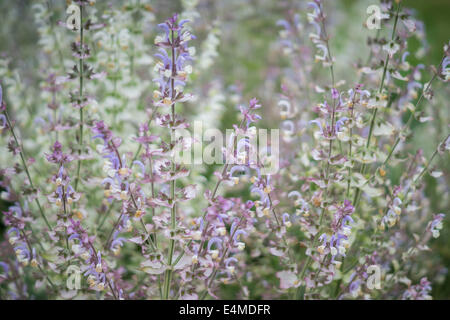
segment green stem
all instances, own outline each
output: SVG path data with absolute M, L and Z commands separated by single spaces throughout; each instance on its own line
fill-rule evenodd
M 163 298 L 167 300 L 169 298 L 171 282 L 172 278 L 172 261 L 174 250 L 175 245 L 175 241 L 172 237 L 169 244 L 169 253 L 167 263 L 169 269 L 165 273 L 164 287 Z M 171 108 L 172 118 L 172 126 L 175 124 L 175 105 L 174 101 L 175 97 L 175 93 L 174 78 L 176 74 L 176 62 L 174 42 L 174 32 L 172 29 L 171 34 L 172 52 L 172 76 L 170 81 L 171 83 L 172 98 L 171 96 L 172 104 Z M 172 207 L 171 210 L 171 230 L 174 231 L 176 226 L 176 214 L 175 191 L 175 179 L 172 179 L 170 183 L 170 198 Z M 175 173 L 175 160 L 171 158 L 171 174 L 174 175 Z M 171 138 L 174 138 L 175 129 L 172 127 L 171 130 Z
M 30 254 L 33 250 L 31 244 L 27 236 L 25 231 L 23 230 L 21 230 L 22 236 L 23 236 L 28 247 Z M 49 283 L 52 287 L 52 288 L 56 290 L 56 289 L 53 283 L 50 279 L 47 274 L 41 267 L 38 262 L 38 264 L 37 265 L 42 274 L 44 275 Z M 30 255 L 30 259 L 31 261 L 31 257 Z
M 108 249 L 110 240 L 113 234 L 117 227 L 120 222 L 123 215 L 123 211 L 122 211 L 118 219 L 114 225 L 111 231 L 110 232 L 106 242 L 105 243 L 105 249 Z
M 33 184 L 29 170 L 26 162 L 24 153 L 16 135 L 8 114 L 5 108 L 4 112 L 7 122 L 8 126 L 17 146 L 18 146 L 19 150 L 20 157 L 25 171 L 31 188 L 34 190 L 35 188 Z M 52 231 L 52 228 L 49 223 L 44 213 L 38 198 L 36 194 L 36 196 L 35 201 L 39 209 L 39 211 L 46 224 L 50 231 Z
M 433 153 L 430 159 L 427 163 L 426 165 L 417 177 L 414 179 L 413 184 L 414 186 L 419 181 L 428 169 L 430 165 L 434 159 L 438 152 L 439 148 L 439 146 L 442 144 L 440 143 Z M 443 143 L 450 137 L 450 133 L 443 141 L 442 143 Z
M 328 196 L 329 186 L 329 181 L 330 161 L 332 153 L 333 142 L 334 140 L 330 139 L 329 144 L 328 156 L 327 160 L 326 173 L 325 177 L 326 183 L 325 194 L 324 201 L 319 220 L 319 230 L 321 229 L 323 221 L 326 211 L 326 200 Z M 329 47 L 329 43 L 328 36 L 326 31 L 325 22 L 325 18 L 321 9 L 322 23 L 325 41 L 328 52 L 328 57 L 330 61 L 330 69 L 332 89 L 335 87 L 335 80 L 331 53 Z M 303 278 L 312 261 L 311 255 L 309 255 L 301 271 L 299 278 L 301 282 Z M 333 111 L 331 117 L 331 125 L 332 131 L 334 127 L 336 100 L 333 98 Z M 304 284 L 296 290 L 295 296 L 303 298 L 305 288 Z M 319 231 L 314 235 L 313 242 L 313 249 L 317 246 Z
M 151 192 L 152 198 L 155 198 L 154 178 L 153 171 L 153 164 L 152 157 L 150 154 L 149 159 L 149 167 L 151 183 Z M 155 231 L 152 235 L 153 237 L 153 241 L 156 247 L 157 247 L 157 238 L 156 233 Z M 155 208 L 153 207 L 151 208 L 152 214 L 152 220 L 155 215 Z
M 378 109 L 376 106 L 372 114 L 370 125 L 369 132 L 366 144 L 366 149 L 370 148 L 371 137 L 372 139 L 373 130 L 376 119 Z M 384 88 L 385 79 L 390 58 L 389 52 L 385 60 L 382 77 L 379 89 L 379 94 L 381 94 Z M 398 21 L 401 4 L 399 3 L 397 7 L 391 38 L 392 42 L 394 39 Z M 357 187 L 355 194 L 353 202 L 355 209 L 357 208 L 357 204 L 359 203 L 359 199 L 361 194 L 361 189 Z M 365 162 L 361 167 L 360 174 L 364 175 L 366 168 Z
M 283 234 L 282 237 L 283 243 L 287 249 L 288 257 L 290 265 L 291 264 L 295 264 L 295 260 L 292 254 L 287 241 L 286 238 L 285 234 Z M 281 224 L 277 216 L 277 213 L 272 201 L 270 194 L 271 193 L 268 193 L 268 197 L 270 206 L 272 209 L 272 214 L 273 214 L 278 227 L 281 228 Z
M 354 96 L 352 100 L 351 111 L 350 118 L 352 122 L 352 127 L 350 127 L 350 132 L 349 136 L 350 136 L 349 142 L 349 146 L 348 159 L 351 163 L 352 164 L 348 169 L 348 180 L 347 184 L 346 197 L 348 197 L 350 192 L 350 188 L 352 172 L 352 167 L 353 163 L 352 158 L 352 150 L 353 128 L 354 106 L 357 92 L 355 90 Z
M 82 108 L 83 102 L 83 56 L 84 52 L 83 43 L 83 7 L 84 6 L 80 5 L 80 48 L 82 57 L 79 60 L 79 69 L 80 74 L 79 79 L 79 95 L 80 103 L 79 116 L 80 120 L 79 137 L 79 156 L 81 156 L 83 145 L 83 106 Z M 81 159 L 78 159 L 77 169 L 77 173 L 74 188 L 76 191 L 77 189 L 80 178 L 81 163 Z

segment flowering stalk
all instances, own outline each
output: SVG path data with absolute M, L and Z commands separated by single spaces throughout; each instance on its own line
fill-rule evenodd
M 229 181 L 234 184 L 239 183 L 239 177 L 234 177 L 233 174 L 242 170 L 256 170 L 258 177 L 254 176 L 251 179 L 254 185 L 252 192 L 256 192 L 256 188 L 261 194 L 267 194 L 268 199 L 271 189 L 266 180 L 262 179 L 260 175 L 261 164 L 250 161 L 250 154 L 257 151 L 252 149 L 248 142 L 252 137 L 254 127 L 248 126 L 261 118 L 252 112 L 260 107 L 256 98 L 252 98 L 249 104 L 249 108 L 240 107 L 243 118 L 239 126 L 235 126 L 235 133 L 231 142 L 223 151 L 226 161 L 221 173 L 217 172 L 214 174 L 219 177 L 213 190 L 206 193 L 209 200 L 209 205 L 199 223 L 201 230 L 194 233 L 194 239 L 201 239 L 199 247 L 195 249 L 194 261 L 195 263 L 191 270 L 192 274 L 197 271 L 197 259 L 208 259 L 208 253 L 212 254 L 213 260 L 215 252 L 210 250 L 211 243 L 217 240 L 221 243 L 227 243 L 217 264 L 214 264 L 211 275 L 205 281 L 206 289 L 200 294 L 199 298 L 204 299 L 208 293 L 213 296 L 209 290 L 214 280 L 224 261 L 228 276 L 223 280 L 226 284 L 234 273 L 235 268 L 228 265 L 230 261 L 238 262 L 237 258 L 231 257 L 225 260 L 226 256 L 233 248 L 237 246 L 238 251 L 242 251 L 246 245 L 242 242 L 237 242 L 236 235 L 247 233 L 243 229 L 249 229 L 249 224 L 251 227 L 251 220 L 248 218 L 249 210 L 254 207 L 258 212 L 258 207 L 254 206 L 257 202 L 248 201 L 245 206 L 245 210 L 240 213 L 239 222 L 236 223 L 237 217 L 233 222 L 230 231 L 230 235 L 227 239 L 226 230 L 223 226 L 225 214 L 221 213 L 221 210 L 226 210 L 228 201 L 234 202 L 234 199 L 227 200 L 221 197 L 216 197 L 218 189 L 222 182 Z M 273 204 L 270 200 L 270 208 L 265 208 L 266 211 L 272 210 L 278 225 L 279 223 Z M 210 236 L 208 243 L 208 250 L 203 250 L 204 244 Z M 238 141 L 239 135 L 246 136 Z M 238 163 L 229 170 L 229 166 Z M 217 215 L 218 221 L 213 217 Z M 289 251 L 286 241 L 285 245 Z M 264 193 L 261 189 L 265 189 Z
M 83 60 L 83 56 L 80 56 L 79 61 L 79 99 L 82 104 L 83 98 L 83 73 L 84 69 Z M 79 130 L 79 154 L 80 156 L 82 151 L 83 145 L 83 128 L 84 124 L 83 115 L 83 107 L 80 105 L 79 114 L 80 125 Z M 80 49 L 84 51 L 84 41 L 83 10 L 83 6 L 81 1 L 79 5 L 80 11 Z M 78 185 L 80 178 L 81 163 L 81 159 L 78 159 L 77 168 L 76 178 L 75 183 L 75 190 L 77 190 Z
M 141 216 L 145 213 L 145 199 L 139 187 L 129 183 L 129 178 L 131 174 L 131 168 L 126 165 L 126 159 L 120 156 L 118 149 L 121 143 L 121 139 L 114 136 L 108 126 L 102 121 L 97 121 L 92 129 L 95 138 L 101 138 L 103 141 L 103 145 L 100 149 L 106 159 L 103 169 L 107 173 L 108 177 L 104 179 L 102 184 L 105 185 L 104 194 L 108 199 L 122 201 L 122 206 L 121 213 L 110 232 L 105 244 L 105 248 L 111 248 L 117 255 L 122 244 L 122 241 L 115 238 L 118 234 L 118 227 L 120 227 L 119 231 L 123 229 L 132 229 L 128 215 L 133 215 L 135 219 L 138 219 L 144 227 L 145 234 L 147 232 Z M 133 161 L 142 167 L 144 165 L 138 161 Z M 111 236 L 115 236 L 113 240 L 110 244 Z M 136 193 L 137 201 L 133 193 Z
M 352 125 L 349 130 L 350 130 L 349 135 L 349 143 L 348 158 L 351 162 L 352 160 L 352 156 L 353 136 L 353 132 L 354 112 L 356 99 L 357 95 L 360 92 L 357 92 L 360 87 L 359 84 L 353 93 L 353 95 L 350 107 L 350 120 L 352 124 Z M 348 180 L 347 184 L 346 197 L 348 197 L 349 196 L 351 180 L 352 172 L 352 166 L 349 166 L 348 171 Z
M 89 80 L 102 78 L 105 74 L 103 73 L 96 73 L 90 65 L 85 62 L 91 55 L 91 51 L 89 47 L 85 42 L 84 33 L 87 30 L 94 30 L 102 28 L 105 25 L 100 23 L 94 24 L 90 18 L 85 23 L 83 20 L 84 12 L 86 5 L 92 5 L 96 3 L 91 0 L 79 0 L 77 1 L 79 12 L 79 30 L 77 29 L 77 25 L 71 26 L 60 21 L 60 25 L 67 27 L 70 31 L 79 32 L 80 41 L 76 41 L 71 44 L 72 54 L 74 57 L 78 58 L 78 66 L 76 63 L 67 76 L 62 78 L 59 82 L 65 82 L 71 80 L 78 79 L 78 92 L 75 91 L 70 93 L 70 100 L 74 108 L 79 109 L 79 131 L 77 136 L 78 144 L 78 160 L 74 187 L 77 191 L 81 176 L 80 178 L 82 159 L 81 157 L 83 152 L 84 119 L 85 115 L 83 110 L 89 103 L 93 102 L 93 99 L 88 97 L 84 89 L 84 80 Z
M 175 130 L 178 128 L 185 128 L 186 126 L 181 119 L 177 119 L 175 111 L 175 106 L 177 102 L 183 102 L 189 100 L 190 95 L 183 93 L 183 89 L 187 75 L 193 68 L 185 63 L 192 60 L 188 46 L 188 42 L 195 37 L 182 26 L 189 21 L 185 20 L 177 21 L 179 16 L 175 15 L 163 23 L 158 25 L 165 33 L 164 37 L 158 36 L 155 40 L 155 44 L 160 47 L 159 52 L 156 56 L 162 60 L 157 64 L 156 69 L 159 73 L 159 77 L 153 81 L 159 83 L 159 90 L 154 91 L 155 106 L 171 107 L 170 114 L 166 117 L 162 116 L 158 120 L 161 125 L 170 129 L 172 139 L 174 139 L 170 146 L 168 151 L 172 154 L 170 160 L 170 168 L 161 167 L 162 169 L 170 171 L 169 180 L 170 189 L 167 201 L 171 209 L 170 220 L 170 229 L 174 233 L 177 222 L 177 200 L 175 196 L 176 181 L 179 176 L 185 174 L 186 170 L 182 170 L 175 162 L 174 153 L 177 142 L 175 139 Z M 175 246 L 175 240 L 172 235 L 169 244 L 169 248 L 167 262 L 168 269 L 166 269 L 163 290 L 163 299 L 169 299 L 172 276 L 172 262 Z
M 175 57 L 174 36 L 174 30 L 172 29 L 170 30 L 171 34 L 171 66 L 172 66 L 170 83 L 171 95 L 171 100 L 174 101 L 175 88 L 174 87 L 174 78 L 176 75 Z M 176 224 L 176 204 L 174 203 L 175 199 L 175 178 L 170 183 L 170 199 L 169 201 L 173 203 L 171 210 L 171 227 L 174 231 Z M 172 270 L 168 270 L 165 275 L 164 284 L 164 289 L 163 298 L 167 300 L 169 297 L 172 274 Z M 169 246 L 169 254 L 167 264 L 171 266 L 172 264 L 172 259 L 174 251 L 175 244 L 175 240 L 171 238 Z M 174 124 L 175 121 L 175 102 L 173 102 L 171 106 L 171 119 Z M 175 172 L 175 162 L 176 161 L 172 160 L 171 169 L 172 176 Z M 172 132 L 171 136 L 174 137 L 175 128 L 171 128 Z
M 45 277 L 54 290 L 55 287 L 48 275 L 41 267 L 41 260 L 28 237 L 33 235 L 33 230 L 31 226 L 26 226 L 26 222 L 31 221 L 27 215 L 28 208 L 23 206 L 20 202 L 18 202 L 8 208 L 8 211 L 4 212 L 5 218 L 5 225 L 10 227 L 7 233 L 8 242 L 13 248 L 18 262 L 17 267 L 21 264 L 24 267 L 30 265 L 34 268 L 38 268 Z M 36 241 L 39 246 L 43 249 L 40 239 L 32 239 Z M 0 264 L 6 271 L 8 268 L 4 262 L 0 262 Z M 30 230 L 29 231 L 25 230 L 26 227 Z
M 313 13 L 309 15 L 310 23 L 316 25 L 319 21 L 323 27 L 318 30 L 323 30 L 323 37 L 321 31 L 317 36 L 312 39 L 318 48 L 322 48 L 324 52 L 322 41 L 326 44 L 326 49 L 331 78 L 331 87 L 333 106 L 330 114 L 331 120 L 331 130 L 335 130 L 335 125 L 336 103 L 339 97 L 339 93 L 335 88 L 335 81 L 333 67 L 333 60 L 330 52 L 328 35 L 327 35 L 325 23 L 325 17 L 323 11 L 323 3 L 319 0 L 316 1 L 309 4 L 314 9 Z M 330 165 L 332 154 L 332 150 L 334 138 L 332 136 L 329 140 L 328 155 L 326 162 L 325 181 L 326 185 L 324 193 L 326 202 L 327 200 L 330 182 L 329 179 L 330 169 Z M 307 259 L 300 273 L 299 279 L 303 281 L 304 276 L 312 261 L 311 255 L 308 255 Z M 326 211 L 327 205 L 323 204 L 319 219 L 319 230 L 322 226 L 322 225 Z M 304 284 L 297 289 L 296 297 L 304 294 Z M 318 235 L 320 233 L 316 233 L 313 239 L 313 248 L 317 247 Z
M 442 69 L 442 66 L 446 56 L 444 55 L 438 67 L 439 72 L 435 72 L 433 76 L 427 84 L 427 86 L 422 90 L 421 94 L 418 99 L 414 106 L 414 111 L 410 112 L 408 119 L 403 127 L 400 131 L 395 140 L 393 145 L 390 150 L 387 156 L 383 162 L 366 181 L 362 186 L 366 185 L 368 183 L 375 178 L 377 173 L 387 164 L 394 153 L 399 143 L 402 138 L 402 132 L 406 132 L 410 126 L 414 118 L 414 115 L 425 95 L 426 95 L 432 84 L 438 77 L 439 73 Z M 359 203 L 359 197 L 355 203 L 355 207 L 357 207 Z
M 135 153 L 132 164 L 140 164 L 141 168 L 145 168 L 144 164 L 136 160 L 136 158 L 143 145 L 146 151 L 141 157 L 145 163 L 145 159 L 148 159 L 149 165 L 149 177 L 146 181 L 150 180 L 151 197 L 154 199 L 156 197 L 154 168 L 153 161 L 154 163 L 153 157 L 161 153 L 163 149 L 150 150 L 150 143 L 158 137 L 148 134 L 149 129 L 149 125 L 153 118 L 153 111 L 151 116 L 147 123 L 142 124 L 139 129 L 139 136 L 135 140 L 139 142 L 138 152 Z M 155 247 L 157 247 L 157 237 L 155 231 L 151 236 Z M 155 207 L 151 205 L 152 219 L 155 215 Z
M 241 217 L 239 221 L 231 234 L 229 241 L 224 251 L 223 252 L 219 262 L 218 265 L 219 266 L 222 264 L 227 254 L 229 249 L 231 246 L 231 241 L 233 241 L 235 237 L 236 232 L 240 226 L 244 218 L 245 217 Z M 214 266 L 213 271 L 210 277 L 207 279 L 206 283 L 206 287 L 204 291 L 200 295 L 199 299 L 202 300 L 207 296 L 210 287 L 216 276 L 218 270 L 218 266 Z
M 366 144 L 366 149 L 368 149 L 370 145 L 376 118 L 378 109 L 379 108 L 375 107 L 372 113 L 370 124 L 369 131 Z M 378 93 L 380 96 L 383 92 L 384 86 L 387 69 L 391 55 L 392 53 L 388 52 L 385 60 L 382 77 Z M 398 20 L 401 6 L 400 2 L 398 2 L 394 20 L 394 24 L 391 37 L 391 42 L 393 42 L 395 38 Z M 359 201 L 361 190 L 360 188 L 357 188 L 354 197 L 353 202 L 356 208 Z M 366 163 L 363 163 L 359 172 L 364 175 L 366 168 Z

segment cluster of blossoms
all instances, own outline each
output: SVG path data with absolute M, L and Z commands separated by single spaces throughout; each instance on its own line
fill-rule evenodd
M 221 172 L 215 172 L 217 182 L 213 190 L 207 190 L 204 195 L 208 201 L 208 205 L 202 217 L 193 221 L 194 229 L 189 231 L 193 240 L 191 247 L 193 267 L 189 275 L 206 281 L 207 292 L 214 296 L 212 285 L 217 273 L 223 273 L 222 283 L 227 283 L 237 277 L 235 273 L 239 261 L 237 257 L 230 255 L 242 252 L 245 248 L 244 237 L 249 235 L 254 228 L 255 218 L 255 211 L 259 218 L 260 212 L 270 210 L 270 205 L 266 202 L 267 195 L 271 190 L 260 174 L 261 164 L 251 160 L 251 154 L 256 152 L 249 142 L 250 137 L 255 135 L 255 127 L 250 126 L 261 118 L 253 112 L 261 107 L 256 99 L 251 99 L 248 107 L 240 106 L 242 119 L 239 125 L 234 125 L 234 131 L 229 141 L 222 151 L 222 155 L 225 163 Z M 248 201 L 244 203 L 238 198 L 225 198 L 216 194 L 221 184 L 236 185 L 243 181 L 252 181 L 251 191 L 260 194 L 261 199 L 257 201 Z M 256 171 L 256 175 L 250 174 Z M 197 268 L 198 263 L 201 267 Z
M 121 204 L 120 215 L 113 227 L 107 240 L 107 246 L 116 256 L 120 254 L 121 248 L 127 240 L 123 237 L 119 237 L 120 232 L 131 232 L 133 229 L 132 220 L 141 221 L 146 212 L 147 206 L 147 200 L 140 186 L 136 182 L 145 178 L 145 168 L 143 163 L 138 160 L 134 160 L 131 166 L 127 166 L 127 160 L 125 154 L 121 157 L 118 150 L 121 144 L 121 139 L 114 136 L 112 132 L 103 121 L 97 121 L 92 128 L 93 135 L 92 139 L 101 139 L 103 143 L 98 145 L 97 149 L 104 159 L 103 172 L 108 176 L 102 180 L 102 184 L 104 187 L 104 195 L 110 207 L 113 208 L 113 201 L 117 201 Z M 134 172 L 134 176 L 137 181 L 132 181 L 133 175 L 133 164 L 138 168 Z
M 359 264 L 352 273 L 349 278 L 347 287 L 342 293 L 339 299 L 342 299 L 348 295 L 354 298 L 362 295 L 367 298 L 370 297 L 370 293 L 364 293 L 364 285 L 367 281 L 369 277 L 369 270 L 370 266 L 374 266 L 378 265 L 379 261 L 378 256 L 378 252 L 374 251 L 374 252 L 366 256 L 362 259 L 362 263 Z
M 97 149 L 104 159 L 103 168 L 103 172 L 109 177 L 104 179 L 102 183 L 105 187 L 104 194 L 108 199 L 115 198 L 118 200 L 128 200 L 128 195 L 129 183 L 126 181 L 132 171 L 127 166 L 125 157 L 120 157 L 118 150 L 121 143 L 121 139 L 113 136 L 107 125 L 102 121 L 97 121 L 92 128 L 93 139 L 101 139 L 103 143 L 97 146 Z
M 29 264 L 34 267 L 37 267 L 39 263 L 36 257 L 36 253 L 35 248 L 31 249 L 31 253 L 29 247 L 26 242 L 26 237 L 17 227 L 12 227 L 7 231 L 9 243 L 14 247 L 14 251 L 16 255 L 18 262 L 25 266 Z M 10 207 L 9 210 L 16 213 L 16 217 L 20 218 L 21 216 L 20 208 L 14 207 Z M 8 213 L 5 214 L 8 215 Z
M 70 178 L 67 173 L 64 167 L 64 164 L 69 163 L 73 160 L 73 156 L 62 153 L 62 146 L 57 140 L 53 146 L 51 154 L 46 155 L 47 161 L 59 165 L 58 172 L 51 179 L 54 184 L 56 189 L 48 198 L 51 203 L 55 203 L 58 207 L 62 207 L 64 204 L 64 210 L 66 210 L 65 205 L 70 205 L 80 199 L 80 194 L 76 192 L 73 188 L 70 183 Z
M 0 58 L 0 138 L 8 152 L 1 154 L 0 183 L 4 240 L 0 241 L 0 297 L 10 299 L 45 298 L 82 299 L 219 299 L 223 298 L 264 299 L 431 299 L 431 286 L 440 285 L 447 272 L 434 248 L 445 241 L 446 216 L 448 189 L 448 156 L 450 136 L 441 137 L 449 119 L 439 106 L 446 101 L 440 94 L 450 77 L 450 48 L 446 45 L 439 65 L 429 67 L 422 63 L 429 49 L 423 25 L 401 1 L 382 1 L 380 27 L 367 38 L 369 58 L 359 57 L 364 40 L 351 45 L 329 30 L 360 25 L 362 21 L 345 22 L 331 12 L 342 10 L 340 2 L 317 0 L 307 3 L 279 2 L 270 31 L 279 28 L 279 37 L 259 51 L 258 35 L 250 38 L 240 24 L 229 23 L 213 10 L 220 8 L 233 13 L 244 22 L 259 12 L 238 0 L 221 1 L 220 6 L 205 6 L 198 0 L 182 0 L 183 11 L 156 25 L 153 19 L 167 8 L 153 7 L 148 0 L 110 1 L 76 0 L 50 7 L 42 0 L 32 6 L 39 37 L 39 74 L 24 82 L 7 58 Z M 207 133 L 189 138 L 178 133 L 190 131 L 200 119 L 204 128 L 217 130 L 232 121 L 234 125 L 213 155 L 217 163 L 202 165 L 179 161 L 180 154 L 189 155 L 198 140 L 206 139 Z M 242 66 L 257 64 L 262 51 L 265 56 L 258 72 L 250 72 Z M 260 0 L 260 11 L 275 9 L 273 0 Z M 270 140 L 259 135 L 264 127 L 280 129 L 270 133 Z M 57 22 L 75 33 L 72 43 Z M 246 98 L 256 89 L 261 100 Z M 413 37 L 421 49 L 412 51 Z M 434 150 L 426 144 L 440 140 Z M 425 145 L 420 138 L 427 129 Z
M 327 234 L 323 234 L 319 237 L 319 241 L 323 244 L 318 247 L 318 252 L 322 254 L 331 253 L 331 262 L 340 267 L 340 262 L 334 260 L 338 256 L 345 256 L 346 249 L 349 247 L 349 237 L 351 234 L 351 225 L 355 221 L 350 217 L 354 210 L 354 207 L 349 203 L 351 202 L 346 199 L 341 207 L 336 208 L 337 211 L 333 217 L 333 221 L 331 226 L 334 233 L 327 239 Z
M 313 2 L 309 2 L 308 5 L 314 10 L 310 13 L 308 13 L 308 21 L 314 28 L 314 32 L 310 32 L 309 36 L 311 40 L 314 44 L 316 48 L 317 52 L 315 56 L 315 61 L 317 62 L 321 61 L 324 67 L 332 65 L 333 63 L 329 50 L 328 45 L 328 40 L 324 22 L 325 20 L 325 16 L 323 10 L 323 4 L 321 0 L 316 0 Z
M 445 215 L 441 213 L 442 214 L 438 214 L 434 215 L 433 220 L 430 222 L 429 227 L 428 227 L 434 238 L 438 238 L 440 235 L 440 231 L 442 230 L 443 226 L 442 220 L 444 219 Z
M 184 102 L 190 99 L 191 95 L 183 93 L 183 89 L 186 84 L 186 78 L 192 71 L 192 66 L 189 64 L 195 51 L 192 47 L 188 47 L 189 41 L 196 38 L 187 30 L 182 26 L 189 21 L 183 19 L 177 23 L 177 17 L 176 15 L 166 22 L 158 25 L 164 32 L 164 36 L 157 36 L 154 43 L 160 48 L 159 53 L 154 55 L 161 60 L 156 64 L 155 69 L 159 77 L 153 80 L 158 83 L 160 89 L 153 92 L 154 106 L 171 106 L 177 102 Z

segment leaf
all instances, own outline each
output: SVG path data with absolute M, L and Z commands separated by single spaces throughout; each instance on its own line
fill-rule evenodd
M 430 175 L 435 178 L 438 178 L 442 176 L 443 174 L 443 172 L 441 171 L 433 171 L 429 173 L 431 174 Z
M 140 235 L 129 239 L 128 241 L 135 243 L 140 245 L 146 241 L 148 237 L 148 235 Z
M 283 251 L 276 248 L 270 248 L 269 251 L 272 255 L 279 257 L 284 255 L 284 252 Z
M 62 298 L 67 299 L 71 299 L 75 297 L 77 295 L 78 291 L 76 290 L 67 290 L 69 291 L 62 290 L 60 293 Z
M 428 117 L 420 116 L 419 119 L 420 122 L 423 123 L 428 122 L 433 120 L 433 117 L 429 116 Z
M 378 136 L 384 135 L 388 136 L 393 134 L 394 130 L 394 128 L 389 122 L 383 123 L 379 122 L 378 124 L 374 126 L 373 135 Z
M 424 245 L 418 245 L 418 249 L 422 251 L 431 251 L 431 250 L 426 244 Z
M 370 185 L 366 185 L 361 189 L 370 197 L 378 197 L 382 195 L 383 193 L 382 189 L 378 188 L 374 188 L 369 186 Z
M 402 283 L 409 287 L 411 284 L 412 283 L 411 280 L 406 277 L 401 277 L 403 278 L 399 278 L 398 282 L 401 283 Z
M 346 159 L 345 156 L 339 154 L 335 156 L 330 159 L 330 164 L 333 165 L 337 165 L 345 163 Z
M 420 210 L 420 206 L 418 206 L 410 204 L 410 205 L 407 206 L 406 211 L 409 212 L 413 212 L 418 210 L 419 208 Z
M 183 256 L 174 267 L 175 270 L 182 269 L 186 266 L 192 264 L 192 255 L 186 254 L 186 252 Z
M 352 176 L 351 186 L 354 187 L 361 188 L 363 184 L 365 184 L 367 180 L 362 174 L 354 172 Z
M 276 273 L 276 275 L 280 280 L 280 288 L 283 289 L 288 289 L 292 287 L 298 287 L 300 283 L 298 280 L 297 276 L 294 272 L 288 271 L 281 271 Z
M 396 71 L 392 73 L 392 77 L 399 80 L 404 81 L 408 81 L 409 79 L 407 77 L 403 76 L 397 71 Z
M 162 274 L 167 268 L 167 266 L 163 265 L 161 262 L 157 261 L 150 261 L 148 260 L 141 263 L 141 270 L 149 274 Z

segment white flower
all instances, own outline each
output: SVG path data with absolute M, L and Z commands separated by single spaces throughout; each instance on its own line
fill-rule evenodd
M 323 245 L 322 245 L 318 247 L 317 250 L 320 254 L 323 254 L 325 250 L 325 246 Z
M 245 248 L 245 243 L 243 242 L 238 242 L 237 245 L 237 247 L 239 251 L 243 251 Z
M 348 227 L 343 227 L 342 231 L 344 235 L 349 236 L 351 233 L 351 229 Z
M 191 65 L 187 65 L 184 67 L 184 71 L 188 74 L 192 73 L 193 70 Z
M 164 41 L 164 37 L 159 35 L 155 37 L 154 43 L 156 44 L 160 43 Z
M 332 255 L 333 256 L 337 255 L 338 252 L 336 248 L 335 247 L 331 247 L 330 250 L 330 252 Z
M 217 259 L 219 254 L 219 251 L 217 250 L 210 250 L 209 252 L 212 258 L 213 259 Z
M 196 240 L 200 240 L 201 238 L 202 232 L 200 231 L 195 231 L 193 234 L 193 239 Z
M 71 250 L 75 253 L 73 254 L 79 254 L 81 250 L 81 246 L 78 244 L 73 244 L 71 248 L 73 249 Z
M 231 274 L 234 274 L 235 268 L 234 266 L 228 266 L 227 269 Z
M 226 233 L 226 229 L 223 227 L 221 227 L 217 229 L 218 233 L 222 236 L 224 236 Z
M 348 240 L 344 240 L 341 242 L 343 247 L 345 248 L 349 248 L 350 244 Z
M 81 254 L 81 258 L 84 260 L 88 260 L 90 257 L 89 252 L 86 251 Z

